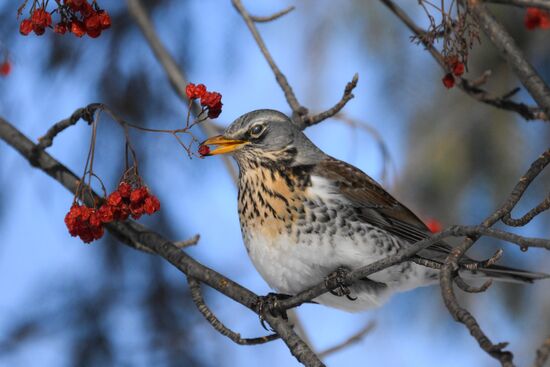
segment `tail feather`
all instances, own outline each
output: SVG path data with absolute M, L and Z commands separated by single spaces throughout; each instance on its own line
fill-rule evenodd
M 532 283 L 537 280 L 545 279 L 550 278 L 550 274 L 532 272 L 520 269 L 511 268 L 503 266 L 497 265 L 492 265 L 492 266 L 478 270 L 483 274 L 493 279 L 500 281 L 515 283 Z

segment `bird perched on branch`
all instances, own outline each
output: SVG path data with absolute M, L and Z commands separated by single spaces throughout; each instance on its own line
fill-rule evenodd
M 222 134 L 208 139 L 201 145 L 217 147 L 203 150 L 205 155 L 232 154 L 239 166 L 239 179 L 238 210 L 244 244 L 255 267 L 271 287 L 284 294 L 293 295 L 305 290 L 342 271 L 353 270 L 396 253 L 416 242 L 431 237 L 431 231 L 417 216 L 388 193 L 375 181 L 356 167 L 326 155 L 308 139 L 298 127 L 283 113 L 272 110 L 257 110 L 239 117 Z M 423 266 L 418 263 L 441 264 L 453 248 L 443 242 L 439 242 L 418 253 L 415 258 L 422 261 L 408 261 L 389 267 L 351 285 L 320 296 L 313 301 L 348 311 L 358 311 L 378 306 L 394 293 L 438 282 L 437 266 Z M 472 276 L 519 282 L 531 282 L 545 275 L 498 266 L 492 264 L 478 269 L 476 274 L 463 269 Z M 460 265 L 473 264 L 473 260 L 463 256 Z

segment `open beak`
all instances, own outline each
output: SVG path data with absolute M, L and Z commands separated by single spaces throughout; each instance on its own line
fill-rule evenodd
M 223 135 L 219 135 L 210 138 L 201 143 L 199 147 L 199 151 L 202 156 L 207 156 L 230 153 L 237 149 L 239 147 L 247 143 L 246 141 L 240 140 L 227 139 Z M 209 147 L 211 145 L 217 146 L 217 148 L 210 150 Z

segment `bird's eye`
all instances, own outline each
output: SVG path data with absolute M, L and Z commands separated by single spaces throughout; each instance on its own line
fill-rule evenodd
M 250 131 L 250 135 L 253 137 L 258 137 L 263 133 L 264 129 L 264 125 L 256 125 L 252 127 L 251 127 Z

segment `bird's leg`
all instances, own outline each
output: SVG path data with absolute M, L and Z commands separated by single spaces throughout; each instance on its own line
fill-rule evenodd
M 272 317 L 281 317 L 285 320 L 289 320 L 288 319 L 287 311 L 279 307 L 279 300 L 283 300 L 292 297 L 291 295 L 274 293 L 269 293 L 265 296 L 260 296 L 256 305 L 257 312 L 259 316 L 261 324 L 263 328 L 269 331 L 265 324 L 265 316 L 268 312 Z
M 347 283 L 347 277 L 350 272 L 348 268 L 341 266 L 331 273 L 325 278 L 325 286 L 330 289 L 330 293 L 334 295 L 339 297 L 344 296 L 351 301 L 355 301 L 357 298 L 350 295 L 351 291 Z

